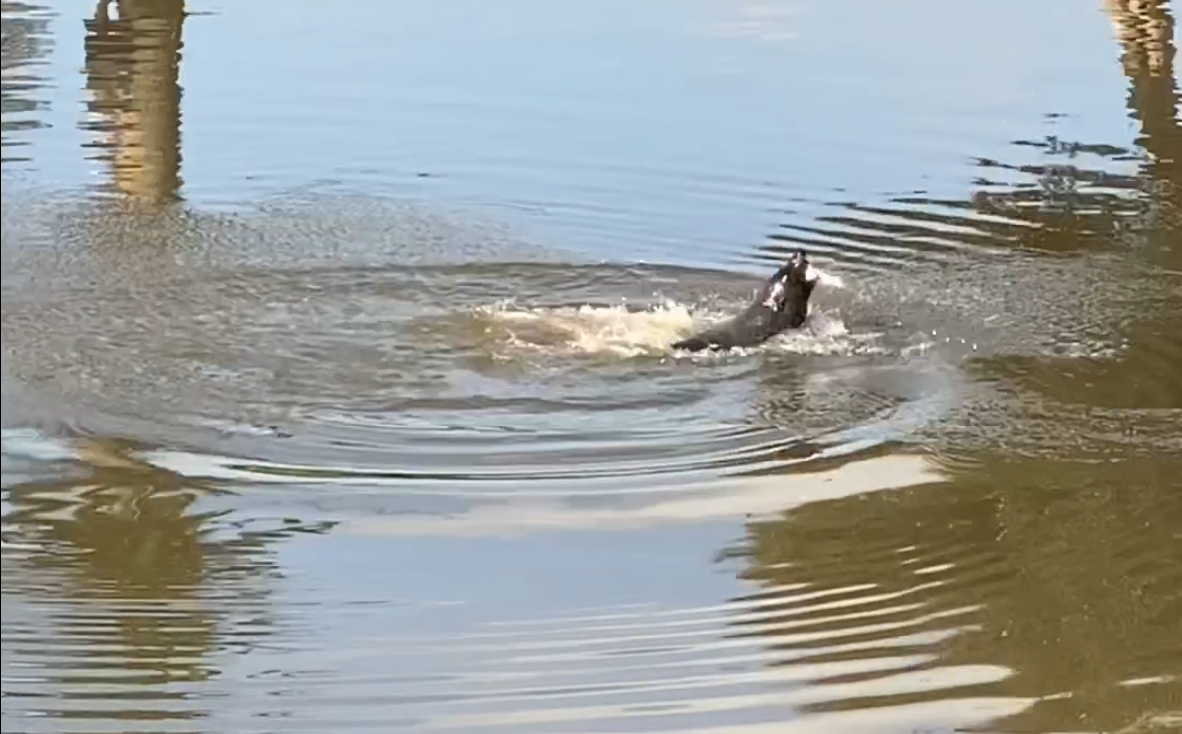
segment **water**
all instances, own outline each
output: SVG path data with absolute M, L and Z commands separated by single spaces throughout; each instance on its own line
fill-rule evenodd
M 477 731 L 482 732 L 1164 732 L 1182 729 L 1182 219 L 1175 7 L 1165 2 L 995 4 L 746 2 L 185 3 L 157 0 L 47 5 L 3 2 L 3 581 L 2 728 L 7 732 Z M 762 277 L 799 246 L 836 281 L 818 289 L 806 329 L 736 353 L 686 356 L 666 345 L 743 306 Z

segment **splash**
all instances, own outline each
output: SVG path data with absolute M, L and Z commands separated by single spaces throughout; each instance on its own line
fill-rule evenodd
M 733 315 L 719 310 L 693 307 L 671 300 L 640 309 L 623 304 L 610 306 L 586 305 L 563 307 L 522 307 L 510 301 L 476 308 L 480 318 L 489 320 L 485 333 L 516 351 L 636 357 L 640 356 L 683 357 L 698 360 L 772 352 L 804 354 L 852 354 L 879 351 L 873 344 L 877 334 L 852 335 L 839 317 L 813 309 L 804 328 L 778 336 L 757 347 L 733 349 L 722 353 L 710 352 L 691 353 L 671 350 L 670 344 Z
M 851 332 L 839 316 L 811 307 L 803 328 L 781 334 L 752 351 L 774 352 L 792 354 L 827 355 L 884 354 L 890 351 L 880 344 L 881 332 L 859 333 Z
M 611 306 L 583 305 L 575 307 L 521 307 L 510 301 L 476 308 L 478 313 L 492 322 L 486 331 L 500 333 L 508 344 L 519 349 L 590 354 L 609 354 L 624 357 L 668 354 L 670 343 L 684 337 L 713 315 L 702 313 L 696 314 L 688 307 L 671 300 L 643 309 L 630 308 L 626 303 Z M 718 313 L 715 318 L 722 318 L 724 314 Z

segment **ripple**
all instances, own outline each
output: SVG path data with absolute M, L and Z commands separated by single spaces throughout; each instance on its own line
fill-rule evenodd
M 892 359 L 892 345 L 876 332 L 854 333 L 818 294 L 807 328 L 747 351 L 684 358 L 670 352 L 668 343 L 745 304 L 758 280 L 739 274 L 652 265 L 595 265 L 519 260 L 376 266 L 321 266 L 296 259 L 290 268 L 195 269 L 150 279 L 134 272 L 97 290 L 83 279 L 47 292 L 19 286 L 6 297 L 3 322 L 8 380 L 33 397 L 45 395 L 69 404 L 90 432 L 116 433 L 140 445 L 131 453 L 188 474 L 239 482 L 402 487 L 408 495 L 608 497 L 702 485 L 723 472 L 796 463 L 840 441 L 840 431 L 865 420 L 881 421 L 913 398 L 876 395 L 863 401 L 858 368 L 812 376 L 801 360 L 836 357 Z M 619 479 L 641 480 L 634 489 L 611 484 Z
M 1177 295 L 1172 275 L 1109 256 L 1059 257 L 966 246 L 927 261 L 924 250 L 873 247 L 881 256 L 912 253 L 894 266 L 852 267 L 849 258 L 830 257 L 824 266 L 847 282 L 818 292 L 807 328 L 751 350 L 683 357 L 670 353 L 667 343 L 742 306 L 757 280 L 742 274 L 644 264 L 594 264 L 517 257 L 526 250 L 506 244 L 506 258 L 462 264 L 421 254 L 415 265 L 384 263 L 373 241 L 356 251 L 379 261 L 327 265 L 300 244 L 290 249 L 286 266 L 252 267 L 253 258 L 273 254 L 272 231 L 343 235 L 293 204 L 244 227 L 257 227 L 261 244 L 219 254 L 218 238 L 202 238 L 206 262 L 164 275 L 122 270 L 100 290 L 88 282 L 94 265 L 71 267 L 51 292 L 15 285 L 7 291 L 4 313 L 5 373 L 36 395 L 67 403 L 90 432 L 116 433 L 141 444 L 140 456 L 219 481 L 296 485 L 396 486 L 408 496 L 498 497 L 508 495 L 587 498 L 655 494 L 704 485 L 733 471 L 764 472 L 925 438 L 950 457 L 952 439 L 990 447 L 1016 432 L 1040 452 L 1061 437 L 1049 430 L 1062 397 L 1016 419 L 1014 396 L 1040 391 L 1014 371 L 1015 360 L 1090 360 L 1100 376 L 1111 362 L 1136 355 L 1159 382 L 1145 394 L 1168 394 L 1175 381 L 1163 365 L 1176 355 L 1162 338 L 1134 348 L 1147 299 L 1171 309 Z M 1124 425 L 1159 416 L 1145 451 L 1172 447 L 1171 406 L 1118 406 L 1108 418 L 1095 413 L 1074 444 L 1125 446 Z M 377 207 L 372 215 L 403 223 L 384 232 L 433 232 L 463 251 L 467 230 L 423 214 L 392 214 Z M 408 248 L 395 234 L 389 256 Z M 984 367 L 989 377 L 964 383 Z
M 828 595 L 820 595 L 815 632 L 788 631 L 762 611 L 763 603 L 743 599 L 704 607 L 602 607 L 589 614 L 517 620 L 506 626 L 492 620 L 460 634 L 400 636 L 379 632 L 390 611 L 385 605 L 324 607 L 317 628 L 337 640 L 344 633 L 350 645 L 327 647 L 291 612 L 272 621 L 279 636 L 272 644 L 258 644 L 234 665 L 237 689 L 250 697 L 252 717 L 288 719 L 302 727 L 322 726 L 325 703 L 340 711 L 366 712 L 360 718 L 345 716 L 352 727 L 384 726 L 492 731 L 549 731 L 574 725 L 595 729 L 646 719 L 659 730 L 680 731 L 710 713 L 710 731 L 778 726 L 791 715 L 799 726 L 830 722 L 828 714 L 809 715 L 808 709 L 826 702 L 921 692 L 944 698 L 925 707 L 891 706 L 886 711 L 913 724 L 935 713 L 961 724 L 976 719 L 963 707 L 976 699 L 971 695 L 950 696 L 948 691 L 1005 679 L 1006 671 L 988 666 L 943 666 L 926 675 L 914 671 L 932 659 L 922 648 L 957 630 L 955 616 L 914 614 L 889 637 L 874 613 L 834 615 L 825 609 Z M 196 656 L 200 637 L 212 632 L 183 609 L 144 604 L 121 611 L 159 625 L 161 634 L 176 641 L 159 651 L 168 657 L 168 675 L 140 652 L 143 667 L 128 669 L 129 648 L 116 642 L 120 629 L 92 613 L 53 614 L 68 634 L 51 642 L 19 627 L 12 631 L 15 655 L 37 655 L 40 665 L 26 669 L 27 682 L 5 682 L 22 709 L 55 718 L 98 720 L 114 717 L 143 722 L 242 716 L 231 693 Z M 735 624 L 751 625 L 785 644 L 808 642 L 808 659 L 783 665 L 783 655 L 757 635 L 737 637 L 727 631 Z M 24 698 L 25 685 L 34 686 L 39 670 L 57 670 L 68 676 L 64 693 L 53 698 Z M 1027 700 L 997 698 L 996 705 L 984 707 L 988 717 L 1028 707 Z M 455 617 L 446 606 L 408 608 L 414 628 L 428 615 Z M 865 642 L 849 639 L 874 629 L 883 634 L 869 657 Z M 201 701 L 222 699 L 224 714 L 202 713 Z M 822 626 L 845 619 L 854 624 L 846 634 Z M 796 594 L 805 612 L 809 594 Z
M 71 405 L 71 430 L 119 435 L 137 443 L 136 455 L 218 481 L 398 488 L 407 495 L 582 497 L 640 496 L 699 486 L 737 471 L 762 473 L 924 439 L 952 462 L 964 444 L 989 448 L 1019 434 L 1035 452 L 1052 451 L 1051 444 L 1121 448 L 1132 442 L 1126 426 L 1139 424 L 1145 450 L 1170 449 L 1175 405 L 1138 402 L 1101 409 L 1084 396 L 1089 422 L 1080 421 L 1065 393 L 1046 401 L 1046 386 L 1023 376 L 1022 359 L 1077 372 L 1090 359 L 1080 383 L 1093 383 L 1118 361 L 1136 357 L 1144 396 L 1169 396 L 1177 381 L 1164 365 L 1177 356 L 1161 323 L 1144 339 L 1146 302 L 1165 313 L 1177 305 L 1176 278 L 1137 261 L 1100 254 L 1068 257 L 1009 250 L 966 235 L 973 226 L 995 234 L 998 217 L 903 196 L 892 210 L 868 205 L 846 207 L 859 222 L 899 239 L 899 220 L 947 232 L 958 246 L 865 243 L 881 260 L 860 262 L 856 246 L 814 252 L 845 286 L 820 289 L 806 328 L 750 350 L 687 357 L 670 353 L 668 343 L 742 306 L 758 280 L 745 274 L 647 264 L 588 264 L 505 237 L 486 239 L 459 219 L 357 199 L 338 199 L 339 212 L 313 197 L 272 202 L 249 216 L 164 215 L 109 220 L 128 230 L 165 229 L 176 241 L 171 264 L 122 260 L 96 284 L 97 250 L 58 245 L 6 252 L 26 273 L 61 263 L 53 252 L 73 252 L 51 290 L 10 282 L 3 316 L 6 382 L 22 382 L 29 414 L 46 401 Z M 20 221 L 100 225 L 108 219 L 35 212 Z M 1049 429 L 1062 416 L 1072 416 L 1070 444 Z M 333 242 L 333 263 L 326 262 L 318 238 Z
M 781 665 L 805 667 L 853 657 L 827 649 L 827 638 L 853 637 L 860 646 L 856 660 L 910 654 L 909 675 L 942 678 L 944 670 L 978 669 L 983 660 L 997 678 L 968 679 L 955 696 L 984 697 L 1040 690 L 1029 711 L 1016 711 L 994 724 L 998 730 L 1048 726 L 1048 721 L 1071 721 L 1079 710 L 1102 709 L 1109 718 L 1096 728 L 1115 728 L 1170 697 L 1174 653 L 1155 652 L 1170 633 L 1158 625 L 1176 604 L 1175 570 L 1151 560 L 1168 538 L 1177 503 L 1153 484 L 1129 485 L 1120 478 L 1170 470 L 1171 461 L 1160 456 L 1117 463 L 1043 462 L 1006 456 L 988 458 L 988 465 L 953 471 L 961 477 L 955 498 L 948 496 L 949 485 L 919 486 L 894 495 L 881 494 L 809 504 L 749 525 L 745 541 L 729 556 L 745 560 L 743 575 L 763 587 L 746 599 L 759 604 L 763 615 L 734 620 L 742 634 L 763 639 L 780 655 Z M 821 678 L 818 685 L 856 681 L 869 690 L 807 707 L 812 713 L 918 703 L 943 696 L 935 690 L 870 690 L 895 675 L 885 670 Z M 1077 600 L 1094 586 L 1109 589 L 1106 601 L 1080 608 Z M 1118 639 L 1094 639 L 1091 632 L 1111 625 L 1122 629 Z M 1137 693 L 1126 684 L 1131 679 L 1145 680 L 1148 689 Z M 1106 489 L 1114 485 L 1128 489 L 1119 499 Z M 908 643 L 900 651 L 898 641 L 911 626 Z
M 183 14 L 179 3 L 100 3 L 80 25 L 22 3 L 4 2 L 2 417 L 3 728 L 24 731 L 310 731 L 699 732 L 1164 731 L 1178 724 L 1178 492 L 1182 395 L 1173 61 L 1168 3 L 1107 3 L 1119 38 L 1104 52 L 1102 16 L 1030 5 L 978 16 L 970 44 L 960 14 L 921 4 L 864 5 L 853 17 L 816 4 L 789 18 L 763 0 L 698 4 L 577 4 L 399 3 L 393 17 L 340 5 L 309 14 L 238 3 L 213 20 Z M 694 356 L 669 352 L 668 343 L 742 306 L 768 268 L 798 246 L 845 284 L 818 292 L 806 328 L 751 349 Z M 1091 103 L 1125 96 L 1136 133 L 1117 144 L 1065 137 L 1123 121 Z M 55 53 L 46 79 L 46 18 L 84 53 Z M 1129 88 L 1095 94 L 1108 66 L 1118 46 Z M 78 190 L 27 189 L 24 174 Z M 290 43 L 257 43 L 261 27 Z
M 14 164 L 26 164 L 31 161 L 29 147 L 31 143 L 30 132 L 47 127 L 42 117 L 49 104 L 45 97 L 45 90 L 51 86 L 51 81 L 41 70 L 55 44 L 49 30 L 57 15 L 56 11 L 34 4 L 5 1 L 2 25 L 3 59 L 0 63 L 0 89 L 3 95 L 4 115 L 0 128 L 0 160 L 4 165 L 5 182 L 11 185 L 16 177 L 11 176 Z

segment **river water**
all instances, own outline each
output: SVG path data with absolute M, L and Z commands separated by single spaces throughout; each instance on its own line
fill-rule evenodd
M 1182 120 L 1178 105 L 1176 8 L 1164 0 L 970 4 L 781 0 L 285 2 L 145 0 L 48 4 L 3 0 L 3 582 L 2 727 L 4 732 L 701 732 L 1165 732 L 1182 730 Z M 835 281 L 818 289 L 806 328 L 736 354 L 685 356 L 666 345 L 742 306 L 766 274 L 799 246 Z

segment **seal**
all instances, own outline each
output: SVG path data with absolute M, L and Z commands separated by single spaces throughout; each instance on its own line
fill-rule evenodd
M 717 350 L 756 346 L 786 330 L 803 326 L 808 313 L 808 301 L 822 273 L 810 265 L 804 250 L 797 250 L 791 258 L 763 283 L 751 304 L 741 313 L 688 338 L 671 344 L 673 349 L 695 352 L 706 349 Z

